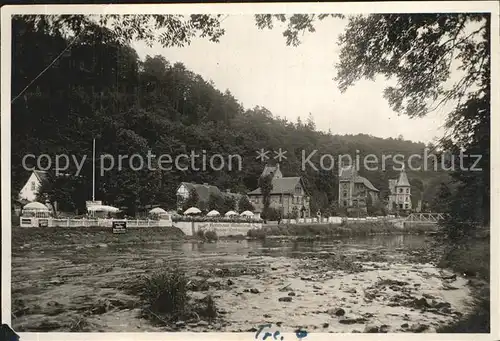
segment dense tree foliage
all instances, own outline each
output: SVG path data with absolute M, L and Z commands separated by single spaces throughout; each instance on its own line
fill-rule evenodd
M 312 212 L 335 209 L 338 192 L 336 175 L 338 171 L 337 159 L 331 169 L 320 170 L 320 157 L 325 154 L 333 155 L 404 154 L 421 154 L 426 145 L 400 139 L 383 139 L 365 135 L 334 135 L 316 130 L 312 117 L 307 112 L 295 122 L 274 116 L 264 107 L 244 108 L 228 90 L 220 91 L 209 81 L 187 69 L 180 63 L 173 64 L 159 56 L 150 56 L 141 62 L 134 50 L 116 33 L 134 26 L 135 19 L 111 18 L 106 26 L 81 16 L 44 18 L 24 16 L 13 18 L 12 82 L 12 191 L 15 196 L 30 174 L 22 166 L 23 157 L 27 154 L 55 156 L 62 153 L 81 159 L 88 156 L 77 177 L 77 168 L 72 161 L 64 172 L 71 175 L 58 180 L 57 188 L 50 186 L 42 190 L 50 201 L 62 202 L 66 210 L 83 209 L 92 196 L 92 140 L 96 137 L 97 155 L 109 154 L 115 156 L 113 168 L 110 161 L 96 163 L 96 199 L 126 209 L 128 214 L 133 214 L 149 205 L 159 205 L 166 208 L 175 208 L 177 200 L 175 192 L 181 181 L 208 183 L 239 193 L 258 188 L 263 163 L 256 159 L 256 150 L 287 150 L 286 158 L 280 166 L 284 176 L 302 176 L 311 197 Z M 200 155 L 204 149 L 208 158 L 214 154 L 242 156 L 242 169 L 234 162 L 232 168 L 197 170 L 187 161 L 181 160 L 179 169 L 161 170 L 157 165 L 158 155 L 167 154 L 175 158 L 178 154 L 195 152 Z M 398 172 L 389 161 L 383 171 L 359 171 L 383 192 L 387 193 L 387 180 L 397 178 Z M 138 170 L 137 160 L 131 165 L 127 158 L 119 168 L 118 155 L 141 154 L 145 159 L 149 151 L 157 157 L 152 157 L 153 171 L 146 167 Z M 434 179 L 443 173 L 408 171 L 409 179 L 419 178 L 423 184 L 423 192 L 431 190 Z M 217 36 L 217 25 L 199 27 L 194 23 L 188 27 L 200 35 Z M 315 151 L 311 161 L 320 171 L 307 164 L 302 168 L 302 159 Z M 141 38 L 142 27 L 130 38 Z M 62 27 L 67 27 L 69 32 L 77 32 L 77 39 L 70 35 Z M 170 44 L 182 45 L 175 37 Z M 121 25 L 113 24 L 112 20 L 122 20 Z M 28 166 L 39 167 L 29 160 Z M 327 159 L 324 166 L 331 165 Z
M 188 197 L 183 204 L 182 209 L 184 211 L 192 207 L 199 207 L 200 202 L 198 193 L 197 193 L 196 189 L 191 189 L 189 193 Z
M 260 189 L 262 197 L 263 205 L 263 213 L 262 215 L 263 219 L 268 219 L 271 200 L 271 194 L 273 189 L 273 185 L 272 180 L 273 178 L 271 174 L 263 176 L 259 177 L 258 185 Z
M 239 213 L 241 213 L 245 211 L 249 211 L 252 212 L 256 209 L 246 196 L 242 196 L 239 201 L 238 204 Z

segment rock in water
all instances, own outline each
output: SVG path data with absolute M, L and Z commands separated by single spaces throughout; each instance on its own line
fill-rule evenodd
M 379 332 L 379 328 L 377 326 L 371 325 L 367 325 L 364 330 L 364 333 L 377 333 Z
M 446 271 L 442 271 L 441 274 L 441 278 L 445 280 L 456 280 L 457 277 L 456 274 Z
M 197 326 L 202 327 L 207 327 L 209 324 L 207 321 L 201 320 L 197 323 Z
M 358 323 L 358 320 L 356 319 L 344 317 L 345 318 L 340 319 L 339 322 L 339 323 L 344 324 L 354 324 Z
M 292 297 L 288 296 L 287 297 L 283 297 L 279 298 L 279 301 L 282 302 L 290 302 L 292 301 Z
M 345 315 L 345 310 L 341 308 L 337 308 L 333 309 L 330 309 L 328 312 L 330 315 L 343 316 Z
M 379 331 L 381 333 L 388 333 L 389 329 L 389 326 L 384 324 L 385 325 L 380 326 Z
M 429 328 L 428 325 L 424 324 L 416 324 L 411 326 L 410 330 L 415 333 L 420 333 L 428 329 Z
M 414 300 L 414 306 L 417 308 L 421 308 L 419 309 L 425 308 L 429 308 L 430 306 L 426 299 L 422 297 L 422 298 Z

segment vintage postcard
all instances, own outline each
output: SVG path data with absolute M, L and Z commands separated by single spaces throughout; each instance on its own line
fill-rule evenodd
M 2 323 L 22 340 L 99 340 L 288 340 L 374 339 L 498 340 L 498 270 L 499 140 L 499 21 L 499 2 L 413 2 L 114 5 L 54 5 L 6 6 L 1 9 L 2 141 Z

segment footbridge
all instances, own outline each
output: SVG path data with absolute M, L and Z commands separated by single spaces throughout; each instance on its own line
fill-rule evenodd
M 441 220 L 445 219 L 445 218 L 447 214 L 443 213 L 412 213 L 404 219 L 404 223 L 419 223 L 432 224 L 436 224 Z

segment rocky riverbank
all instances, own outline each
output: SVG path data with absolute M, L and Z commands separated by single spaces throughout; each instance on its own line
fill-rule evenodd
M 52 331 L 101 331 L 105 332 L 174 331 L 216 331 L 237 332 L 254 331 L 262 323 L 272 323 L 279 326 L 284 333 L 301 327 L 310 332 L 432 332 L 461 318 L 470 308 L 470 291 L 467 279 L 460 275 L 440 270 L 433 259 L 423 257 L 430 253 L 412 246 L 414 236 L 389 237 L 395 239 L 388 244 L 380 245 L 387 237 L 357 244 L 355 240 L 339 240 L 312 244 L 287 241 L 263 244 L 259 242 L 222 240 L 211 244 L 202 244 L 168 240 L 159 230 L 155 235 L 140 238 L 136 236 L 110 237 L 81 234 L 57 237 L 57 242 L 49 242 L 49 238 L 32 239 L 29 248 L 25 244 L 13 243 L 13 278 L 12 297 L 13 327 L 19 332 Z M 184 270 L 189 280 L 188 291 L 190 305 L 202 304 L 210 296 L 215 302 L 216 316 L 212 319 L 194 315 L 189 318 L 161 323 L 144 317 L 144 302 L 136 290 L 143 277 L 164 265 L 176 263 Z M 30 238 L 26 236 L 20 239 L 24 243 Z M 416 244 L 426 243 L 419 239 Z

